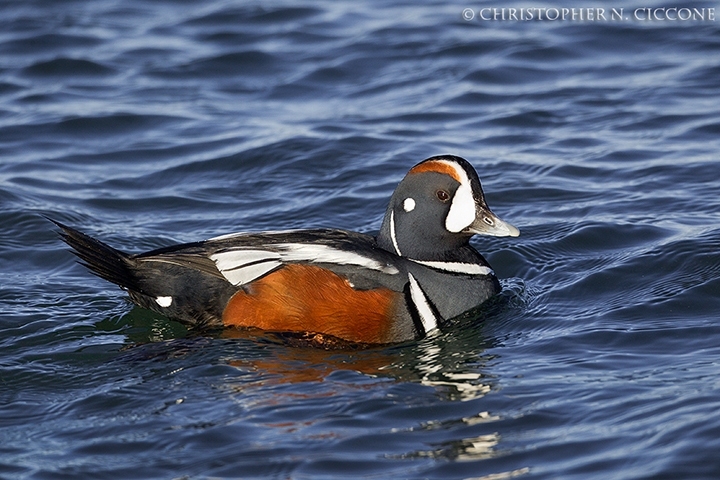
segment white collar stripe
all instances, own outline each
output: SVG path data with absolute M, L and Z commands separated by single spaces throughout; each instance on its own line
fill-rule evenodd
M 454 273 L 461 273 L 471 275 L 491 275 L 495 272 L 489 267 L 476 264 L 457 262 L 427 261 L 423 261 L 411 259 L 414 262 L 431 268 Z

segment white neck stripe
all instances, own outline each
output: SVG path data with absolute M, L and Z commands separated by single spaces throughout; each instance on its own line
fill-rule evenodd
M 394 218 L 394 212 L 392 209 L 390 212 L 390 233 L 393 246 L 395 252 L 398 256 L 402 256 L 399 247 L 396 236 L 396 232 Z

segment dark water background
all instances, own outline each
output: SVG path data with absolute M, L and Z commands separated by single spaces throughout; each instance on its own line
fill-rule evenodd
M 508 2 L 266 2 L 98 1 L 1 2 L 0 12 L 0 479 L 128 478 L 430 478 L 434 479 L 577 478 L 719 478 L 720 470 L 720 25 L 717 21 L 637 21 L 631 9 L 675 5 L 614 3 L 532 4 L 547 7 L 624 7 L 626 19 L 610 21 L 463 21 L 462 9 L 511 6 Z M 475 242 L 500 275 L 506 291 L 488 314 L 416 343 L 356 352 L 331 352 L 288 346 L 273 338 L 212 338 L 189 335 L 180 325 L 129 305 L 119 290 L 79 268 L 42 214 L 82 228 L 116 246 L 134 252 L 236 231 L 328 226 L 371 232 L 377 229 L 392 188 L 413 163 L 440 152 L 465 156 L 478 168 L 491 208 L 522 230 L 519 239 L 478 238 Z M 716 3 L 694 2 L 677 7 L 718 8 Z

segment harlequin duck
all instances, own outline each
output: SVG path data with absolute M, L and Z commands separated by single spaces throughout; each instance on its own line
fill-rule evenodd
M 488 262 L 468 242 L 474 234 L 518 237 L 519 230 L 496 216 L 488 209 L 477 173 L 467 160 L 450 154 L 428 158 L 413 167 L 393 192 L 377 237 L 353 232 L 327 229 L 230 234 L 195 243 L 177 245 L 138 254 L 126 254 L 65 225 L 55 222 L 62 230 L 63 239 L 91 272 L 125 289 L 134 303 L 189 325 L 256 328 L 268 331 L 319 334 L 357 343 L 376 344 L 399 342 L 422 338 L 447 320 L 473 309 L 500 291 L 500 285 Z

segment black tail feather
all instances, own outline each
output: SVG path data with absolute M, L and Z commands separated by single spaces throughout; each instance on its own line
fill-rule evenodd
M 52 219 L 48 219 L 61 229 L 60 237 L 73 249 L 72 253 L 80 259 L 80 263 L 87 268 L 94 274 L 121 287 L 135 291 L 141 291 L 136 278 L 131 269 L 131 261 L 129 255 L 87 235 Z

